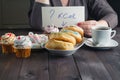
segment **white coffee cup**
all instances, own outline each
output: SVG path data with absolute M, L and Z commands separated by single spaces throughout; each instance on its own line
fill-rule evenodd
M 109 45 L 111 40 L 116 34 L 116 30 L 112 30 L 112 28 L 103 26 L 99 26 L 101 27 L 96 27 L 92 28 L 92 36 L 93 44 L 95 45 L 108 46 Z

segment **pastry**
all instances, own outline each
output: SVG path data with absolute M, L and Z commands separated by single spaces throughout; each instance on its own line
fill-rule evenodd
M 76 45 L 76 39 L 72 36 L 66 33 L 59 32 L 57 33 L 52 33 L 49 35 L 49 39 L 52 39 L 59 40 L 72 43 L 74 45 Z
M 80 33 L 79 35 L 79 33 L 75 31 L 62 29 L 61 32 L 67 33 L 68 34 L 72 36 L 76 39 L 76 43 L 80 43 L 82 41 L 82 37 Z
M 59 40 L 52 39 L 48 41 L 45 46 L 46 48 L 50 49 L 63 50 L 70 50 L 74 49 L 74 45 L 72 43 Z
M 82 28 L 75 25 L 71 25 L 73 26 L 67 26 L 62 29 L 69 30 L 75 31 L 80 33 L 83 38 L 84 34 L 84 30 Z

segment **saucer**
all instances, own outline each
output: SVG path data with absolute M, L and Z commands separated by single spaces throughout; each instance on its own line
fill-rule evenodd
M 85 46 L 86 45 L 93 48 L 100 49 L 110 49 L 118 46 L 118 42 L 112 39 L 111 39 L 110 43 L 112 44 L 107 45 L 103 46 L 105 45 L 101 45 L 97 46 L 93 45 L 93 41 L 92 38 L 88 38 L 85 42 Z

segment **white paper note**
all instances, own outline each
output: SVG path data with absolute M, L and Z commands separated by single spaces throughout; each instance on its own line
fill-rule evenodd
M 45 27 L 49 25 L 53 24 L 58 27 L 63 27 L 69 25 L 73 25 L 77 24 L 77 23 L 85 20 L 85 13 L 84 6 L 77 6 L 75 7 L 42 7 L 42 26 Z

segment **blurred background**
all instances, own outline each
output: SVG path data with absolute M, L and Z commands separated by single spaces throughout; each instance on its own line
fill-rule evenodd
M 29 7 L 29 1 L 31 0 L 0 0 L 0 28 L 28 28 L 29 27 L 28 22 L 28 16 L 27 15 Z
M 28 24 L 28 17 L 27 15 L 30 3 L 29 5 L 29 1 L 31 0 L 0 0 L 0 29 L 5 28 L 30 28 Z M 117 13 L 119 18 L 120 14 L 120 0 L 108 0 L 109 3 Z M 119 20 L 120 22 L 120 17 Z M 120 26 L 120 23 L 119 24 Z

